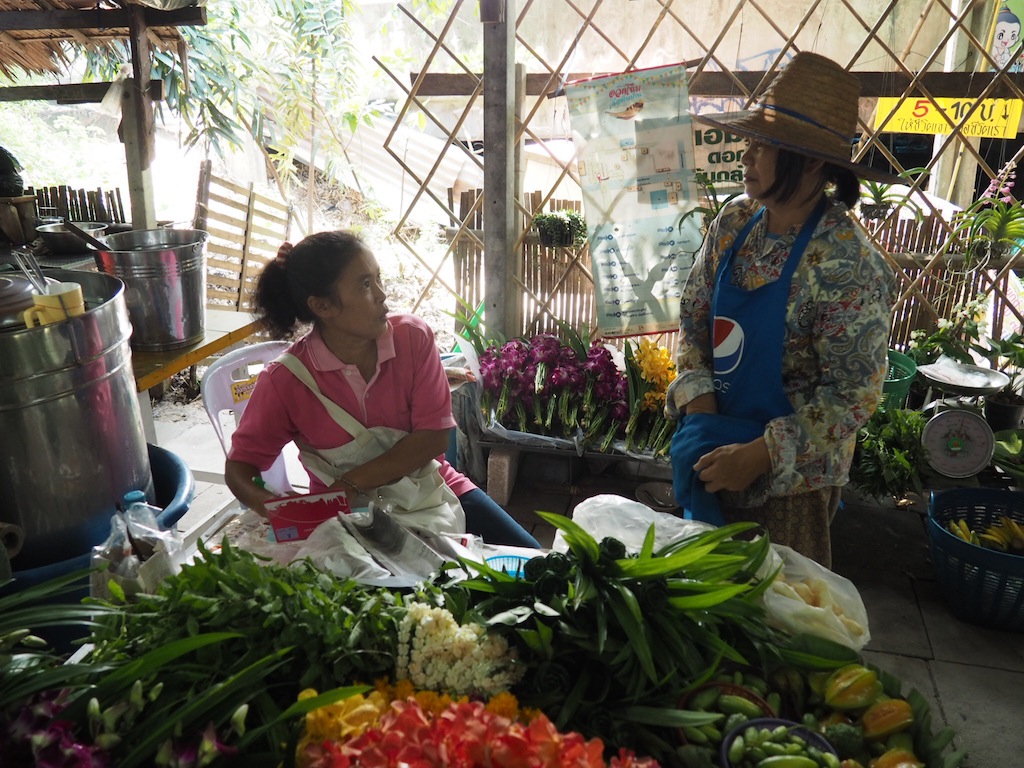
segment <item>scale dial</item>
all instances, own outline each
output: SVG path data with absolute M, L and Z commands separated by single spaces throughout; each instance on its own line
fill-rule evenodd
M 975 475 L 988 466 L 992 459 L 995 446 L 995 436 L 983 417 L 969 410 L 954 409 L 938 413 L 927 422 L 922 431 L 922 443 L 928 454 L 927 463 L 937 472 L 949 478 L 965 478 Z

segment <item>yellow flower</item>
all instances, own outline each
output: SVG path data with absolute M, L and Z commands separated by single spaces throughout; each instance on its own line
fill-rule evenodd
M 636 357 L 642 376 L 645 380 L 662 388 L 666 388 L 674 377 L 675 367 L 670 354 L 668 350 L 647 339 L 641 339 Z
M 469 700 L 465 697 L 454 700 L 451 696 L 433 691 L 425 690 L 416 692 L 414 696 L 417 703 L 423 711 L 432 714 L 438 714 L 445 710 L 453 701 L 463 702 Z
M 405 700 L 410 697 L 415 695 L 415 687 L 409 679 L 403 678 L 396 683 L 390 697 L 394 700 Z
M 358 694 L 312 711 L 306 715 L 304 732 L 300 749 L 307 743 L 317 744 L 325 740 L 346 740 L 362 734 L 365 730 L 376 725 L 389 706 L 389 699 L 376 690 L 365 696 Z M 308 689 L 299 694 L 299 701 L 318 695 L 315 690 Z
M 651 390 L 643 394 L 642 410 L 652 411 L 659 413 L 663 410 L 666 400 L 666 393 L 662 391 Z
M 513 720 L 517 720 L 520 716 L 517 698 L 512 694 L 508 692 L 502 692 L 490 698 L 485 708 L 492 713 Z

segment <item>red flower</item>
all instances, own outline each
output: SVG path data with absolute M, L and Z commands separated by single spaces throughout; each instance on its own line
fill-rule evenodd
M 316 748 L 309 748 L 300 763 L 307 768 L 397 768 L 401 765 L 411 768 L 605 768 L 603 744 L 600 739 L 585 740 L 579 733 L 560 733 L 551 721 L 541 714 L 526 725 L 488 711 L 483 702 L 455 702 L 433 718 L 412 698 L 392 703 L 391 710 L 383 716 L 379 725 L 342 744 L 327 742 Z M 629 750 L 621 750 L 610 765 L 623 768 L 656 768 L 657 764 L 651 759 L 637 759 Z

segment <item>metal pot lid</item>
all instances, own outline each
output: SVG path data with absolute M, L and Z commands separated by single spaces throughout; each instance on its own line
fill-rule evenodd
M 0 276 L 0 315 L 18 313 L 32 306 L 34 290 L 30 281 L 25 276 L 12 273 Z

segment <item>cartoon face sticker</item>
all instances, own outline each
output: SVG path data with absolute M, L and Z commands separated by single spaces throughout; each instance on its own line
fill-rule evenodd
M 990 52 L 998 68 L 1004 69 L 1017 52 L 1021 29 L 1021 22 L 1018 16 L 1011 11 L 1004 5 L 998 15 L 995 31 Z

